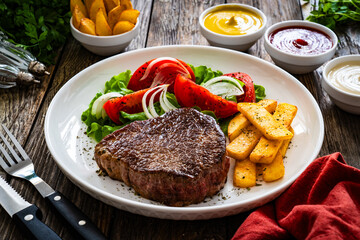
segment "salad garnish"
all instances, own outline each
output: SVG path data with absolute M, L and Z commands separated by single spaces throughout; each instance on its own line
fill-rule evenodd
M 220 71 L 214 71 L 210 68 L 205 66 L 199 66 L 195 67 L 187 64 L 179 59 L 164 57 L 165 58 L 154 59 L 145 63 L 136 70 L 132 75 L 130 69 L 113 77 L 105 83 L 105 88 L 103 92 L 97 93 L 89 105 L 88 109 L 84 111 L 81 117 L 83 122 L 87 125 L 87 134 L 98 142 L 104 137 L 114 131 L 123 127 L 133 121 L 144 120 L 157 117 L 171 110 L 182 107 L 191 107 L 215 118 L 226 135 L 228 123 L 233 115 L 238 112 L 237 107 L 237 102 L 255 102 L 265 98 L 265 88 L 259 85 L 254 85 L 249 75 L 240 72 L 224 74 Z M 154 77 L 160 74 L 164 77 L 156 78 L 162 82 L 153 87 Z

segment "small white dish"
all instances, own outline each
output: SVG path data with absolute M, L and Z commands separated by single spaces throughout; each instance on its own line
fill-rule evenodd
M 74 38 L 82 44 L 86 49 L 95 54 L 102 56 L 108 56 L 116 54 L 124 50 L 130 43 L 138 34 L 140 29 L 140 24 L 138 20 L 134 28 L 130 31 L 122 34 L 107 36 L 98 36 L 87 34 L 81 32 L 73 26 L 72 17 L 70 20 L 71 32 Z
M 295 180 L 317 156 L 321 148 L 324 136 L 324 125 L 322 115 L 319 107 L 311 93 L 295 78 L 281 69 L 266 61 L 248 54 L 222 48 L 206 46 L 161 46 L 136 50 L 120 54 L 103 60 L 90 66 L 77 74 L 66 83 L 56 94 L 52 100 L 46 114 L 44 129 L 47 146 L 57 164 L 63 172 L 71 181 L 93 197 L 113 206 L 126 211 L 151 217 L 179 220 L 193 220 L 217 218 L 240 213 L 262 205 L 274 199 L 290 186 Z M 175 57 L 195 66 L 205 65 L 215 70 L 219 70 L 225 73 L 240 71 L 249 74 L 255 83 L 265 87 L 267 98 L 296 105 L 299 109 L 292 124 L 295 134 L 284 161 L 285 169 L 285 176 L 280 180 L 270 183 L 260 182 L 259 185 L 248 190 L 234 187 L 232 182 L 234 161 L 232 160 L 227 182 L 222 190 L 216 195 L 199 204 L 195 204 L 185 207 L 170 207 L 141 197 L 130 188 L 121 182 L 113 180 L 108 177 L 99 176 L 96 172 L 99 168 L 93 158 L 95 142 L 85 135 L 86 126 L 81 120 L 81 113 L 87 109 L 92 98 L 104 88 L 104 84 L 113 76 L 129 69 L 133 72 L 145 62 L 151 59 L 164 56 Z
M 299 20 L 291 20 L 277 23 L 269 27 L 266 31 L 264 36 L 265 40 L 265 48 L 268 53 L 271 57 L 275 64 L 292 74 L 303 74 L 308 73 L 313 71 L 319 67 L 324 63 L 332 58 L 335 53 L 338 41 L 336 34 L 328 28 L 322 25 L 315 23 L 307 21 Z M 298 55 L 291 53 L 286 52 L 277 48 L 270 42 L 269 35 L 274 32 L 280 29 L 288 27 L 306 27 L 314 29 L 324 33 L 329 36 L 333 44 L 332 48 L 323 53 L 318 54 L 314 55 Z
M 222 4 L 211 7 L 202 12 L 199 18 L 200 28 L 201 34 L 206 38 L 210 45 L 242 51 L 246 51 L 253 45 L 254 45 L 257 40 L 262 37 L 266 29 L 267 19 L 264 13 L 258 9 L 254 7 L 244 4 L 228 3 L 230 4 Z M 228 7 L 234 6 L 243 8 L 251 12 L 255 13 L 261 17 L 263 21 L 261 28 L 255 32 L 242 35 L 228 35 L 216 33 L 208 29 L 204 26 L 204 22 L 205 18 L 210 12 L 215 11 L 224 7 Z
M 330 71 L 335 67 L 340 64 L 347 62 L 351 62 L 353 61 L 360 62 L 360 55 L 349 55 L 345 56 L 339 57 L 332 60 L 325 65 L 322 76 L 322 86 L 329 96 L 333 103 L 343 110 L 353 114 L 360 115 L 360 94 L 350 93 L 338 88 L 332 83 L 328 77 Z

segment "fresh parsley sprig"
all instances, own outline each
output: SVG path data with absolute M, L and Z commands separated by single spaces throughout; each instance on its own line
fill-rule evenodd
M 334 29 L 340 24 L 346 24 L 354 22 L 360 22 L 360 0 L 318 0 L 318 4 L 313 5 L 314 10 L 312 10 L 310 14 L 306 19 L 310 21 L 319 23 L 328 27 Z M 309 2 L 309 0 L 304 1 Z
M 59 48 L 65 43 L 67 35 L 69 34 L 69 22 L 71 16 L 69 2 L 68 0 L 30 0 L 26 1 L 20 0 L 0 0 L 0 30 L 6 34 L 9 38 L 8 40 L 28 50 L 39 59 L 38 60 L 47 64 L 52 64 Z

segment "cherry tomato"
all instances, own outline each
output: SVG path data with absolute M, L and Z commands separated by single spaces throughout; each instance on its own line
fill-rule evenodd
M 181 106 L 186 107 L 192 107 L 196 106 L 203 110 L 209 110 L 213 111 L 218 118 L 225 118 L 230 116 L 238 112 L 236 103 L 225 99 L 219 96 L 213 94 L 205 88 L 197 84 L 191 80 L 181 75 L 178 75 L 175 81 L 174 88 L 174 92 L 178 102 Z
M 224 76 L 229 76 L 237 79 L 241 81 L 245 84 L 243 88 L 244 90 L 244 94 L 238 97 L 237 100 L 239 102 L 255 102 L 256 100 L 254 85 L 252 80 L 250 76 L 245 73 L 239 72 L 236 72 L 232 73 L 224 74 Z
M 122 111 L 130 114 L 135 113 L 143 112 L 142 103 L 142 99 L 145 93 L 151 89 L 149 88 L 134 92 L 130 94 L 125 95 L 121 97 L 113 98 L 107 101 L 103 106 L 104 109 L 111 120 L 117 124 L 121 124 L 120 119 L 119 121 L 120 115 L 120 111 Z M 157 101 L 159 100 L 159 96 L 157 95 L 154 100 Z M 150 97 L 150 95 L 147 99 L 148 102 Z
M 168 91 L 173 93 L 173 84 L 177 75 L 177 74 L 181 74 L 195 81 L 195 76 L 190 66 L 181 60 L 165 57 L 151 60 L 145 63 L 136 70 L 132 76 L 128 84 L 127 88 L 135 91 L 163 84 L 170 84 Z M 155 62 L 151 64 L 154 60 Z

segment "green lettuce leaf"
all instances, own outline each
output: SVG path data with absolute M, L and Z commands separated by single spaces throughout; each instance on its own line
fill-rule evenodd
M 257 102 L 265 98 L 266 96 L 265 92 L 265 88 L 263 86 L 254 84 L 256 98 L 256 102 Z
M 118 75 L 114 76 L 108 81 L 105 84 L 105 88 L 104 93 L 114 92 L 118 92 L 123 95 L 126 95 L 132 93 L 133 91 L 127 88 L 128 83 L 131 77 L 131 72 L 132 71 L 128 70 L 124 72 L 123 72 Z
M 220 71 L 213 71 L 212 69 L 205 66 L 201 66 L 195 67 L 191 65 L 190 66 L 194 72 L 195 78 L 195 82 L 199 85 L 213 78 L 223 75 L 224 74 Z

